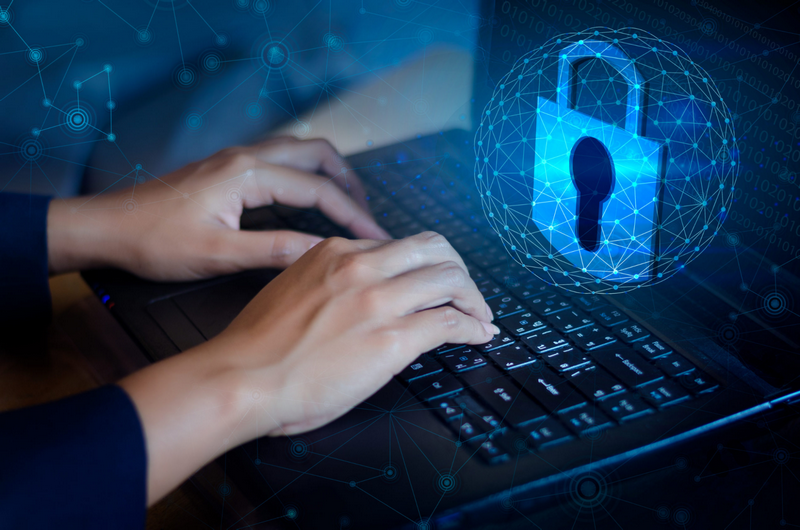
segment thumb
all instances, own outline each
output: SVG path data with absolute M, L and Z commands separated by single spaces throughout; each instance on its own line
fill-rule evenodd
M 284 269 L 293 263 L 301 256 L 312 247 L 323 240 L 322 237 L 293 231 L 240 231 L 230 233 L 231 248 L 229 256 L 238 269 L 269 268 L 277 268 Z

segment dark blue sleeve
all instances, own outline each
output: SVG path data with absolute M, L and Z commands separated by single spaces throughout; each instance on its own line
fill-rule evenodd
M 17 329 L 21 326 L 28 327 L 37 327 L 46 325 L 50 318 L 51 306 L 48 277 L 47 230 L 47 215 L 50 197 L 5 193 L 0 193 L 0 329 Z
M 0 414 L 0 525 L 4 528 L 51 529 L 144 529 L 146 514 L 146 458 L 144 437 L 136 410 L 128 395 L 119 386 L 106 386 L 95 390 L 47 404 Z

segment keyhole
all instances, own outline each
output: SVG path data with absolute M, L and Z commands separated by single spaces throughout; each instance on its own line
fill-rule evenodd
M 577 203 L 577 233 L 579 242 L 584 249 L 591 252 L 596 251 L 600 244 L 600 224 L 603 205 L 614 188 L 614 164 L 610 154 L 601 141 L 591 137 L 585 137 L 578 140 L 572 150 L 570 167 L 572 179 L 578 192 Z

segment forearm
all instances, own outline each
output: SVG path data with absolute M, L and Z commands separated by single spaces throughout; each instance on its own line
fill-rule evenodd
M 205 344 L 199 347 L 153 365 L 124 379 L 119 383 L 132 399 L 142 422 L 148 455 L 147 490 L 148 505 L 152 505 L 203 466 L 222 453 L 263 433 L 274 432 L 278 427 L 271 419 L 267 388 L 261 388 L 258 400 L 254 400 L 248 387 L 250 378 L 240 370 L 227 364 L 218 344 Z

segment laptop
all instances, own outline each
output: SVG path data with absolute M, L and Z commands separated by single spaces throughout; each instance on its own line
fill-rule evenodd
M 343 417 L 315 431 L 289 437 L 257 439 L 225 454 L 226 474 L 253 507 L 248 513 L 235 513 L 233 528 L 249 526 L 245 521 L 263 521 L 266 527 L 319 528 L 473 528 L 525 516 L 557 501 L 556 491 L 587 511 L 607 501 L 611 475 L 617 481 L 660 465 L 653 457 L 665 451 L 704 443 L 755 419 L 800 403 L 800 360 L 796 316 L 769 304 L 771 289 L 788 299 L 800 295 L 800 281 L 792 269 L 751 248 L 732 248 L 721 235 L 691 269 L 655 286 L 616 296 L 577 294 L 540 281 L 512 259 L 488 226 L 474 179 L 473 133 L 454 129 L 349 156 L 367 188 L 370 207 L 379 223 L 398 239 L 427 229 L 443 233 L 462 256 L 503 331 L 486 344 L 475 346 L 446 344 L 419 357 L 377 393 Z M 184 351 L 217 335 L 280 270 L 256 270 L 194 283 L 151 283 L 114 269 L 82 273 L 94 292 L 154 362 Z M 529 2 L 482 2 L 471 116 L 478 116 L 493 87 L 525 47 L 491 36 L 513 12 L 535 12 Z M 329 236 L 350 236 L 318 213 L 277 206 L 244 211 L 242 229 L 288 228 Z M 733 271 L 747 271 L 747 278 L 734 277 Z M 544 30 L 554 35 L 554 25 L 544 24 Z M 764 294 L 747 300 L 746 291 Z M 544 43 L 547 33 L 533 36 Z

